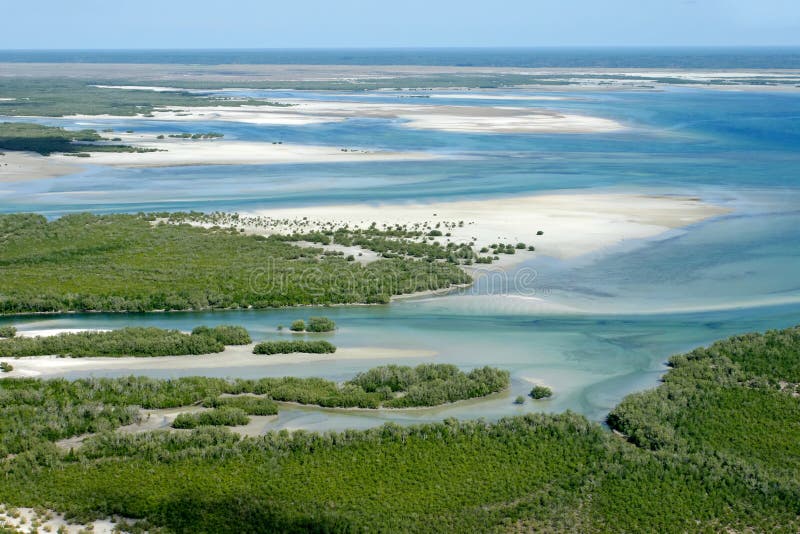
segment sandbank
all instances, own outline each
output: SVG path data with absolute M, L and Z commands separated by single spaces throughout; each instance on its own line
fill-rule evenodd
M 367 118 L 398 119 L 404 127 L 460 132 L 509 133 L 602 133 L 620 131 L 626 128 L 622 124 L 610 119 L 525 107 L 497 106 L 470 106 L 334 101 L 317 101 L 301 99 L 282 99 L 289 107 L 266 106 L 216 107 L 189 107 L 178 110 L 155 110 L 152 114 L 155 120 L 191 121 L 202 120 L 229 121 L 256 124 L 299 125 Z M 92 117 L 74 116 L 88 119 Z
M 91 164 L 134 168 L 139 167 L 187 166 L 196 165 L 241 165 L 380 161 L 428 160 L 440 157 L 434 153 L 362 150 L 349 147 L 339 147 L 258 142 L 218 139 L 158 139 L 156 134 L 115 134 L 121 139 L 121 143 L 156 151 L 135 153 L 125 152 L 93 152 L 84 161 Z M 60 162 L 72 157 L 55 153 L 51 158 Z
M 143 370 L 186 370 L 197 369 L 197 374 L 203 374 L 203 370 L 212 369 L 262 366 L 267 370 L 270 366 L 292 364 L 309 364 L 341 360 L 360 360 L 434 357 L 436 353 L 432 351 L 392 348 L 370 347 L 338 347 L 335 354 L 283 354 L 266 356 L 252 354 L 253 344 L 240 346 L 227 346 L 223 352 L 205 355 L 191 356 L 141 357 L 112 357 L 64 358 L 53 356 L 40 356 L 2 359 L 11 362 L 15 370 L 2 376 L 7 377 L 50 377 L 70 372 L 82 372 L 124 370 L 134 373 Z
M 479 200 L 426 203 L 380 204 L 359 204 L 261 210 L 251 214 L 266 221 L 263 226 L 250 228 L 253 232 L 272 233 L 312 232 L 332 225 L 366 229 L 374 222 L 378 227 L 400 225 L 433 227 L 440 222 L 442 234 L 451 233 L 450 237 L 435 237 L 440 242 L 474 242 L 477 249 L 499 243 L 535 245 L 536 252 L 519 250 L 515 255 L 499 255 L 506 262 L 521 261 L 533 254 L 541 254 L 561 259 L 574 258 L 627 240 L 653 237 L 670 229 L 682 227 L 730 212 L 728 208 L 708 203 L 694 197 L 619 193 L 555 193 Z
M 40 155 L 32 152 L 12 151 L 0 151 L 0 183 L 4 183 L 24 181 L 45 178 L 49 178 L 81 172 L 83 167 L 75 163 L 75 157 L 54 158 Z

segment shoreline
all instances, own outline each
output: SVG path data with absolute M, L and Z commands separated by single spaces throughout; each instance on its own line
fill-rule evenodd
M 50 156 L 45 156 L 29 151 L 16 151 L 0 149 L 0 184 L 29 182 L 40 179 L 54 178 L 79 173 L 85 170 L 85 166 L 76 162 L 77 158 L 66 156 L 62 158 L 54 158 Z
M 334 227 L 367 228 L 373 223 L 416 225 L 420 228 L 443 225 L 442 230 L 450 234 L 435 238 L 443 243 L 474 243 L 473 249 L 477 251 L 494 243 L 524 243 L 535 247 L 535 251 L 515 250 L 515 254 L 499 254 L 500 259 L 491 264 L 461 265 L 462 269 L 475 279 L 469 284 L 457 284 L 445 288 L 391 296 L 388 303 L 343 303 L 320 305 L 303 305 L 262 309 L 313 308 L 348 306 L 380 306 L 410 299 L 445 296 L 471 286 L 482 276 L 504 276 L 512 267 L 541 256 L 563 260 L 587 256 L 626 242 L 656 237 L 673 229 L 679 229 L 730 213 L 730 208 L 691 196 L 670 196 L 661 194 L 604 192 L 600 193 L 552 192 L 546 194 L 463 201 L 400 204 L 315 206 L 256 211 L 230 223 L 248 233 L 265 235 L 293 233 L 299 229 L 308 232 Z M 20 312 L 0 315 L 10 317 L 89 313 L 128 313 L 111 311 L 93 310 L 86 311 Z M 210 308 L 186 310 L 152 310 L 144 313 L 165 313 L 249 310 L 257 308 Z
M 314 354 L 300 353 L 269 355 L 257 355 L 252 353 L 255 342 L 247 345 L 226 346 L 222 352 L 200 355 L 143 357 L 124 356 L 120 357 L 91 357 L 73 358 L 53 356 L 40 356 L 1 358 L 13 364 L 14 370 L 9 373 L 3 373 L 2 377 L 17 377 L 50 378 L 73 372 L 87 373 L 121 370 L 134 374 L 144 371 L 197 370 L 198 375 L 210 370 L 247 367 L 263 367 L 266 373 L 271 366 L 312 364 L 318 362 L 365 360 L 430 359 L 435 358 L 438 353 L 432 350 L 377 347 L 372 346 L 338 347 L 335 354 Z
M 501 261 L 486 266 L 507 267 L 539 255 L 565 260 L 575 258 L 630 240 L 654 237 L 669 230 L 681 228 L 732 212 L 730 208 L 702 200 L 695 196 L 639 193 L 554 191 L 542 194 L 474 200 L 369 204 L 345 204 L 291 208 L 262 209 L 239 214 L 252 220 L 235 224 L 247 232 L 266 235 L 321 231 L 334 226 L 365 229 L 372 225 L 406 225 L 410 228 L 440 228 L 442 235 L 434 238 L 441 243 L 474 243 L 474 249 L 490 248 L 492 244 L 525 244 L 527 249 L 515 251 L 513 255 L 499 254 Z M 534 253 L 527 250 L 529 245 L 536 247 Z M 482 265 L 471 265 L 474 270 Z
M 401 127 L 416 129 L 468 133 L 576 134 L 585 133 L 611 133 L 627 129 L 623 124 L 615 120 L 570 112 L 564 113 L 544 107 L 487 106 L 465 105 L 361 102 L 344 100 L 330 101 L 295 98 L 281 99 L 290 107 L 244 105 L 235 107 L 225 106 L 186 106 L 178 110 L 155 108 L 149 116 L 139 115 L 128 117 L 120 117 L 106 114 L 100 115 L 68 115 L 63 118 L 77 120 L 88 120 L 109 119 L 171 121 L 177 122 L 220 121 L 259 125 L 295 126 L 339 122 L 355 119 L 381 119 L 398 121 Z
M 260 165 L 351 162 L 368 161 L 422 161 L 439 159 L 445 156 L 429 152 L 361 150 L 356 148 L 282 143 L 217 139 L 176 139 L 172 138 L 158 139 L 158 134 L 114 133 L 121 143 L 151 151 L 134 153 L 126 152 L 90 152 L 91 156 L 85 159 L 85 164 L 129 168 L 199 166 L 208 165 Z M 49 157 L 56 162 L 63 162 L 71 156 L 56 153 Z

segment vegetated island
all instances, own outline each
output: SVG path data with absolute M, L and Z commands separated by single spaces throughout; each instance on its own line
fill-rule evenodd
M 234 532 L 246 528 L 265 531 L 350 530 L 458 532 L 527 530 L 629 532 L 743 531 L 796 532 L 798 528 L 800 453 L 800 327 L 786 330 L 740 336 L 671 359 L 671 368 L 658 388 L 627 397 L 607 418 L 616 435 L 576 414 L 531 414 L 494 421 L 450 421 L 406 427 L 390 424 L 370 430 L 323 433 L 281 431 L 244 438 L 229 430 L 205 426 L 175 434 L 172 430 L 123 435 L 110 430 L 135 418 L 129 406 L 184 406 L 228 392 L 258 391 L 261 386 L 295 388 L 294 382 L 228 381 L 207 378 L 160 381 L 140 378 L 77 380 L 0 379 L 0 417 L 3 422 L 0 501 L 12 506 L 47 506 L 81 522 L 114 515 L 135 519 L 141 528 L 192 531 Z M 54 440 L 92 430 L 100 432 L 69 452 L 54 446 Z M 371 375 L 358 380 L 371 385 Z
M 29 123 L 7 122 L 0 122 L 0 150 L 31 151 L 45 156 L 57 152 L 76 157 L 89 157 L 91 152 L 146 152 L 154 150 L 121 144 L 115 144 L 115 139 L 104 138 L 96 130 L 88 129 L 75 131 L 62 128 Z
M 416 367 L 384 366 L 361 373 L 341 385 L 325 379 L 292 377 L 230 380 L 218 378 L 190 377 L 167 380 L 142 377 L 38 380 L 30 378 L 5 378 L 0 381 L 0 421 L 8 432 L 0 433 L 0 459 L 40 447 L 49 447 L 50 442 L 84 434 L 108 431 L 137 422 L 140 409 L 159 409 L 204 406 L 207 419 L 199 418 L 196 426 L 243 425 L 241 418 L 229 418 L 231 410 L 241 410 L 246 415 L 272 415 L 277 412 L 277 401 L 331 408 L 359 408 L 366 409 L 426 407 L 486 396 L 508 389 L 510 379 L 507 371 L 486 367 L 464 372 L 449 364 L 423 364 Z M 213 419 L 220 409 L 227 414 L 218 420 Z
M 52 336 L 16 337 L 0 338 L 0 357 L 9 357 L 13 358 L 50 355 L 79 358 L 84 357 L 145 357 L 198 355 L 222 352 L 226 345 L 245 345 L 251 343 L 250 335 L 243 327 L 223 325 L 212 328 L 203 326 L 197 328 L 189 335 L 176 330 L 168 330 L 152 327 L 128 327 L 115 330 L 103 331 L 67 332 Z
M 33 214 L 0 215 L 0 263 L 4 275 L 0 280 L 0 313 L 87 311 L 117 311 L 196 310 L 366 303 L 388 303 L 391 296 L 446 288 L 471 282 L 470 276 L 452 263 L 408 257 L 388 257 L 363 265 L 340 256 L 325 254 L 321 248 L 296 246 L 280 236 L 245 235 L 234 228 L 201 228 L 170 219 L 168 214 L 95 216 L 86 214 L 68 215 L 52 221 Z
M 55 117 L 79 115 L 149 116 L 157 108 L 205 107 L 212 106 L 238 107 L 243 105 L 288 107 L 287 104 L 260 99 L 242 98 L 197 91 L 143 91 L 135 89 L 100 87 L 94 82 L 62 77 L 23 78 L 7 76 L 0 79 L 0 115 L 11 116 L 46 116 Z
M 305 353 L 318 354 L 328 354 L 336 352 L 336 347 L 329 342 L 321 340 L 315 341 L 296 340 L 292 341 L 279 340 L 277 341 L 268 341 L 257 343 L 253 349 L 253 353 L 266 355 L 279 354 Z
M 327 317 L 310 317 L 307 322 L 301 319 L 293 321 L 290 326 L 290 331 L 294 333 L 325 333 L 332 332 L 336 329 L 336 325 L 334 321 Z

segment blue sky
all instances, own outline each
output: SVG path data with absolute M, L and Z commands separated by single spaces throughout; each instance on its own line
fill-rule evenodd
M 281 2 L 265 0 L 0 0 L 0 49 L 103 48 L 251 48 L 499 46 L 659 46 L 698 45 L 703 46 L 800 45 L 800 0 L 495 0 L 487 1 L 457 0 L 285 0 Z

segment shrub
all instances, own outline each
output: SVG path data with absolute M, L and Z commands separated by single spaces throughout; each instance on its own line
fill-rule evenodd
M 271 398 L 248 395 L 238 395 L 229 397 L 218 397 L 207 400 L 203 402 L 204 406 L 212 408 L 236 408 L 242 410 L 246 415 L 259 416 L 276 415 L 278 412 L 278 406 Z
M 539 236 L 543 235 L 544 233 L 544 232 L 540 230 L 538 231 L 537 231 L 536 235 Z
M 10 326 L 4 326 L 0 327 L 0 338 L 12 338 L 16 336 L 17 331 L 16 327 L 8 325 Z
M 518 395 L 514 401 L 514 404 L 521 405 L 525 403 L 525 398 L 523 395 Z
M 178 429 L 192 429 L 201 426 L 237 426 L 249 424 L 250 419 L 242 409 L 231 407 L 221 407 L 223 408 L 213 409 L 208 411 L 193 413 L 185 413 L 179 414 L 173 422 L 172 427 Z
M 311 317 L 307 327 L 307 331 L 312 332 L 332 332 L 335 328 L 335 322 L 327 317 Z
M 212 328 L 205 326 L 199 326 L 192 330 L 192 335 L 207 335 L 224 345 L 245 345 L 251 343 L 252 339 L 246 329 L 240 326 L 226 325 L 220 325 Z
M 253 354 L 263 354 L 267 355 L 276 354 L 303 353 L 315 353 L 319 354 L 328 353 L 333 353 L 337 350 L 334 345 L 326 341 L 269 341 L 258 343 L 253 350 Z
M 302 332 L 306 330 L 306 326 L 305 321 L 301 320 L 295 320 L 297 321 L 293 321 L 290 327 L 290 330 L 296 332 Z
M 524 250 L 526 247 L 525 243 L 520 242 L 516 244 L 516 249 L 520 250 Z
M 64 333 L 54 336 L 32 337 L 18 337 L 0 340 L 0 356 L 13 357 L 52 355 L 75 357 L 84 357 L 107 356 L 113 357 L 128 356 L 142 357 L 147 356 L 171 356 L 209 354 L 223 351 L 225 346 L 210 335 L 188 335 L 175 330 L 166 330 L 150 327 L 129 327 L 105 332 L 92 332 Z
M 13 366 L 10 364 L 6 362 L 0 362 L 0 372 L 8 373 L 12 371 L 13 371 Z
M 542 399 L 547 398 L 552 396 L 552 391 L 549 387 L 540 385 L 535 385 L 532 389 L 529 395 L 534 399 Z

